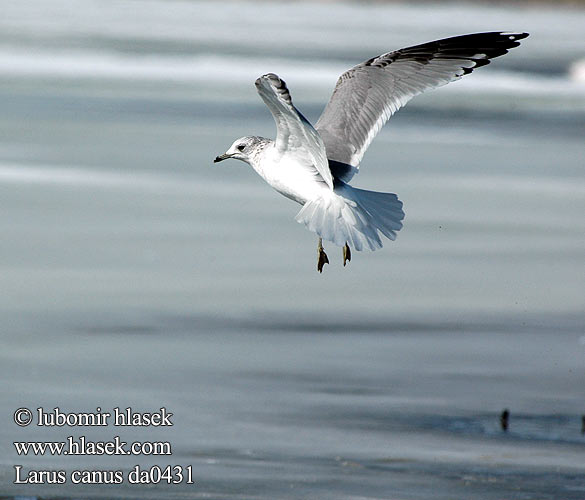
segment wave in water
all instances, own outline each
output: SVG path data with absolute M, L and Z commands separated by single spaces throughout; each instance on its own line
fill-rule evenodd
M 94 169 L 75 166 L 65 166 L 41 164 L 31 165 L 27 164 L 3 163 L 0 167 L 0 184 L 14 184 L 29 185 L 34 184 L 64 186 L 87 187 L 109 189 L 118 189 L 134 191 L 168 192 L 207 193 L 211 191 L 226 196 L 258 199 L 259 193 L 254 191 L 239 189 L 237 185 L 215 182 L 207 180 L 203 183 L 195 176 L 191 179 L 187 176 L 160 175 L 142 172 L 116 172 L 105 169 Z
M 78 166 L 65 166 L 42 164 L 1 163 L 0 168 L 0 183 L 69 185 L 138 190 L 147 190 L 160 191 L 169 190 L 194 192 L 198 191 L 206 193 L 211 189 L 217 192 L 230 193 L 237 191 L 239 196 L 246 196 L 245 192 L 223 182 L 214 182 L 207 179 L 202 183 L 200 177 L 173 174 L 159 175 L 148 172 L 116 172 L 106 169 L 86 168 Z M 439 176 L 413 177 L 402 175 L 393 175 L 394 182 L 403 186 L 474 192 L 505 192 L 552 197 L 585 197 L 585 181 L 581 179 L 561 179 L 542 176 L 538 177 L 489 175 L 485 174 L 469 175 L 443 173 Z M 258 194 L 255 190 L 249 197 L 257 198 Z
M 260 75 L 270 71 L 278 73 L 298 85 L 316 86 L 331 88 L 340 74 L 348 69 L 346 64 L 288 59 L 272 59 L 211 54 L 195 56 L 144 56 L 123 54 L 112 52 L 66 51 L 36 52 L 13 50 L 0 50 L 0 73 L 5 77 L 26 77 L 66 79 L 97 79 L 155 82 L 221 84 L 232 85 L 237 82 L 249 83 Z M 585 86 L 576 79 L 572 80 L 568 77 L 546 76 L 492 69 L 488 72 L 477 72 L 473 78 L 466 78 L 456 86 L 447 86 L 450 91 L 529 95 L 540 97 L 561 97 L 585 99 Z

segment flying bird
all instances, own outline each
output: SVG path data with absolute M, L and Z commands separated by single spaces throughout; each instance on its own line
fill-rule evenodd
M 276 139 L 248 136 L 237 139 L 225 153 L 216 157 L 214 163 L 231 158 L 245 161 L 275 190 L 303 206 L 295 218 L 318 235 L 318 255 L 317 268 L 320 273 L 329 259 L 323 247 L 323 239 L 343 248 L 343 265 L 351 260 L 351 250 L 375 250 L 383 246 L 381 235 L 394 241 L 405 216 L 402 203 L 395 194 L 362 190 L 348 185 L 358 170 L 365 152 L 376 135 L 390 117 L 416 95 L 456 80 L 516 47 L 529 33 L 503 32 L 487 32 L 447 38 L 378 55 L 341 74 L 330 100 L 314 127 L 294 105 L 285 81 L 275 74 L 267 73 L 254 82 L 258 92 L 276 121 Z

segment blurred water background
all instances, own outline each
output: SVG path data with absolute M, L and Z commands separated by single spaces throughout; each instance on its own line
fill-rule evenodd
M 585 497 L 585 440 L 579 430 L 585 408 L 585 83 L 583 75 L 585 10 L 561 6 L 372 3 L 32 0 L 2 2 L 0 18 L 0 342 L 1 409 L 0 496 L 165 498 L 476 499 L 581 499 Z M 331 263 L 320 276 L 316 271 L 316 237 L 292 220 L 299 207 L 274 192 L 243 162 L 211 163 L 242 135 L 275 136 L 272 118 L 254 90 L 254 78 L 273 71 L 287 81 L 297 108 L 315 122 L 341 72 L 379 53 L 447 36 L 489 30 L 530 31 L 520 47 L 461 81 L 415 99 L 389 122 L 371 146 L 353 186 L 397 193 L 405 203 L 406 221 L 397 241 L 374 253 L 355 253 L 349 267 L 341 267 L 341 250 L 326 245 Z M 172 430 L 124 429 L 124 439 L 168 439 L 174 444 L 172 457 L 17 457 L 12 440 L 55 440 L 79 433 L 111 440 L 116 429 L 20 429 L 11 420 L 19 406 L 78 411 L 128 406 L 145 411 L 165 406 L 174 413 Z M 136 464 L 193 464 L 195 486 L 13 485 L 15 463 L 30 468 L 130 468 Z M 509 433 L 500 432 L 497 415 L 507 406 L 513 414 Z

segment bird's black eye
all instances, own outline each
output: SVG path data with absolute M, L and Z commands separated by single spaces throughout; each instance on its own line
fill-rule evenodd
M 237 146 L 237 148 L 239 151 L 243 151 L 245 149 L 245 145 L 241 144 Z

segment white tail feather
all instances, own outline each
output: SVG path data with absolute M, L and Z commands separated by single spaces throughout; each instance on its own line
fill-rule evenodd
M 380 233 L 393 241 L 396 237 L 396 232 L 402 228 L 402 221 L 405 215 L 402 209 L 402 203 L 395 194 L 361 190 L 339 182 L 329 196 L 307 202 L 299 212 L 296 217 L 297 222 L 302 223 L 310 230 L 317 233 L 321 237 L 341 247 L 347 243 L 357 251 L 368 249 L 373 251 L 383 246 Z

